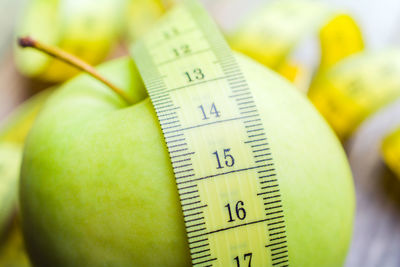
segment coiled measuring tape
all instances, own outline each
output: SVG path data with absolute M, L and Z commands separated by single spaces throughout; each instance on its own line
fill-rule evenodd
M 48 44 L 55 45 L 83 59 L 87 62 L 93 64 L 97 64 L 106 57 L 111 48 L 116 43 L 122 22 L 118 17 L 122 9 L 124 0 L 101 0 L 97 1 L 85 0 L 78 1 L 70 0 L 50 1 L 36 0 L 29 3 L 24 13 L 17 31 L 19 36 L 32 35 Z M 78 73 L 76 69 L 60 61 L 36 51 L 23 50 L 16 47 L 15 54 L 15 59 L 19 70 L 25 75 L 49 82 L 58 82 L 63 81 Z
M 195 2 L 189 1 L 176 7 L 161 19 L 160 23 L 132 48 L 132 53 L 146 86 L 158 116 L 168 149 L 173 167 L 183 212 L 193 266 L 269 266 L 289 266 L 289 261 L 284 216 L 278 180 L 265 132 L 250 89 L 230 49 L 215 25 L 201 6 Z
M 314 81 L 309 91 L 309 97 L 313 103 L 327 120 L 342 140 L 347 138 L 357 127 L 366 118 L 382 107 L 400 96 L 400 50 L 396 49 L 392 49 L 382 52 L 368 52 L 355 55 L 344 60 L 322 73 Z
M 165 11 L 164 5 L 158 0 L 128 0 L 126 14 L 126 33 L 130 41 L 136 40 L 146 32 L 147 32 L 156 20 L 158 20 Z
M 400 178 L 400 128 L 388 135 L 384 140 L 382 144 L 382 154 L 385 162 L 390 169 Z
M 312 68 L 318 66 L 307 66 L 295 59 L 290 59 L 291 55 L 305 38 L 318 35 L 320 46 L 320 59 L 318 72 L 328 68 L 344 58 L 363 49 L 364 45 L 363 39 L 359 28 L 353 19 L 348 15 L 334 10 L 327 5 L 319 1 L 295 0 L 274 1 L 259 9 L 246 20 L 234 33 L 230 34 L 229 42 L 233 49 L 242 52 L 263 64 L 275 70 L 305 90 L 314 72 Z
M 359 28 L 355 22 L 349 15 L 335 11 L 323 3 L 314 1 L 303 1 L 284 0 L 274 2 L 259 10 L 253 15 L 230 36 L 230 43 L 233 48 L 246 54 L 275 70 L 293 82 L 304 91 L 308 91 L 309 98 L 334 129 L 339 137 L 343 140 L 350 136 L 361 122 L 380 108 L 400 96 L 400 51 L 395 49 L 389 49 L 383 52 L 371 52 L 357 53 L 363 50 L 364 46 L 362 35 Z M 309 69 L 300 62 L 290 59 L 291 54 L 303 39 L 318 32 L 320 47 L 320 60 L 319 67 L 315 69 Z

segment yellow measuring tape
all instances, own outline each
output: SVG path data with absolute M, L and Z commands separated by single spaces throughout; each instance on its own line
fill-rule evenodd
M 49 44 L 55 45 L 79 57 L 92 64 L 97 64 L 106 57 L 112 46 L 116 43 L 123 21 L 118 17 L 123 9 L 124 0 L 101 0 L 97 1 L 85 0 L 76 1 L 72 0 L 36 0 L 30 2 L 23 15 L 18 30 L 19 36 L 32 35 L 41 40 Z M 54 82 L 62 81 L 78 73 L 76 69 L 62 62 L 36 51 L 29 51 L 20 49 L 16 49 L 15 58 L 18 69 L 25 75 L 47 81 Z
M 125 33 L 130 41 L 137 40 L 141 36 L 148 31 L 151 26 L 158 20 L 165 11 L 163 4 L 158 0 L 128 0 L 128 2 L 125 16 L 126 18 L 125 24 L 126 29 Z
M 353 19 L 348 15 L 334 10 L 323 2 L 302 0 L 284 0 L 280 1 L 274 1 L 261 8 L 247 19 L 229 38 L 232 48 L 249 56 L 275 70 L 292 81 L 296 82 L 303 87 L 307 87 L 309 80 L 314 73 L 313 66 L 304 66 L 304 62 L 300 62 L 296 59 L 290 59 L 291 55 L 305 38 L 318 35 L 320 47 L 320 54 L 319 71 L 326 69 L 347 56 L 363 49 L 364 45 L 360 30 Z M 311 49 L 318 49 L 316 46 Z
M 253 94 L 265 85 L 248 82 L 231 51 L 211 20 L 202 8 L 192 1 L 177 7 L 162 19 L 155 29 L 151 31 L 138 43 L 133 46 L 132 53 L 140 71 L 158 116 L 168 149 L 173 167 L 181 202 L 193 266 L 289 266 L 291 253 L 288 244 L 287 224 L 285 218 L 286 214 L 279 183 L 280 178 L 277 174 L 265 127 Z M 301 262 L 342 262 L 342 256 L 348 246 L 338 247 L 338 254 L 307 260 L 297 256 L 304 250 L 298 247 L 293 252 L 294 264 Z M 343 227 L 339 239 L 346 244 L 348 230 L 346 224 L 329 222 L 330 228 Z M 346 222 L 353 216 L 346 212 L 339 217 Z M 345 170 L 340 179 L 349 177 L 348 168 L 343 165 L 341 170 Z M 292 206 L 296 211 L 289 211 L 290 216 L 293 212 L 310 213 L 301 208 Z M 345 181 L 340 188 L 346 193 L 351 187 Z M 339 201 L 346 199 L 346 206 L 354 201 L 348 195 Z M 325 143 L 338 145 L 335 140 L 331 139 Z M 330 244 L 337 242 L 327 236 Z M 299 233 L 292 232 L 294 240 Z M 310 199 L 312 193 L 307 196 L 307 203 Z M 318 187 L 319 181 L 312 185 Z M 258 73 L 254 68 L 254 76 Z M 322 241 L 319 246 L 325 246 Z
M 377 53 L 362 53 L 345 59 L 316 78 L 309 91 L 309 97 L 317 108 L 328 121 L 341 139 L 347 138 L 357 127 L 364 119 L 383 106 L 400 96 L 400 50 L 392 49 L 386 51 Z
M 132 52 L 146 85 L 159 119 L 169 151 L 179 192 L 193 265 L 198 266 L 213 265 L 217 261 L 219 266 L 230 266 L 235 259 L 238 267 L 245 262 L 249 267 L 252 261 L 255 266 L 267 265 L 269 261 L 266 253 L 258 253 L 267 248 L 271 251 L 271 260 L 278 266 L 287 266 L 289 262 L 284 215 L 279 186 L 265 130 L 248 84 L 226 42 L 204 10 L 194 2 L 189 2 L 176 8 L 163 19 L 162 26 L 152 31 L 140 42 L 134 46 Z M 193 114 L 193 109 L 200 111 Z
M 385 162 L 392 171 L 400 178 L 400 129 L 397 129 L 397 130 L 388 135 L 384 140 L 382 144 L 382 152 Z

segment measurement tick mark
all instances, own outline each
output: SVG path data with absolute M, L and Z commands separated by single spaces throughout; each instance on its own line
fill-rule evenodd
M 207 179 L 219 176 L 233 173 L 238 172 L 250 170 L 262 167 L 264 167 L 267 165 L 261 165 L 259 166 L 255 166 L 247 168 L 240 169 L 229 171 L 227 172 L 210 175 L 198 178 L 186 181 L 183 181 L 176 184 L 179 184 L 188 183 L 201 180 Z
M 191 238 L 198 237 L 208 235 L 224 231 L 236 228 L 241 227 L 258 223 L 260 223 L 270 220 L 267 218 L 265 219 L 263 219 L 246 223 L 236 225 L 224 228 L 219 229 L 202 234 L 195 236 L 194 236 Z
M 212 79 L 206 80 L 199 82 L 194 83 L 182 86 L 173 88 L 168 90 L 168 92 L 170 92 L 186 88 L 190 87 L 195 86 L 206 83 L 216 81 L 225 79 L 227 77 L 223 76 L 225 77 L 219 77 Z

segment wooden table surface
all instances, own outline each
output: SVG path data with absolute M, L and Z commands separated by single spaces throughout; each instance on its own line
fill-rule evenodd
M 382 162 L 379 149 L 382 136 L 392 128 L 400 124 L 400 100 L 377 114 L 362 125 L 356 133 L 345 145 L 353 173 L 356 191 L 357 203 L 353 240 L 346 264 L 347 267 L 359 266 L 368 267 L 393 267 L 400 266 L 400 182 L 385 166 Z M 13 63 L 11 42 L 14 23 L 11 19 L 6 23 L 1 18 L 6 14 L 16 14 L 15 5 L 21 1 L 5 0 L 0 0 L 0 58 L 0 121 L 14 108 L 25 99 L 47 85 L 32 82 L 18 74 Z

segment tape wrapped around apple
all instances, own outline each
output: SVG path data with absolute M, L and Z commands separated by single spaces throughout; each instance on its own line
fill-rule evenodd
M 130 58 L 123 58 L 105 64 L 99 68 L 100 73 L 127 94 L 133 103 L 128 104 L 97 80 L 85 74 L 81 75 L 66 83 L 49 99 L 30 132 L 26 143 L 21 171 L 20 194 L 23 230 L 29 255 L 34 266 L 191 266 L 191 260 L 179 198 L 170 159 L 155 111 L 146 93 L 134 64 Z M 242 55 L 235 54 L 252 92 L 268 135 L 279 180 L 285 216 L 290 266 L 340 266 L 344 261 L 351 238 L 355 201 L 351 172 L 341 145 L 329 127 L 309 102 L 287 82 L 276 74 Z

